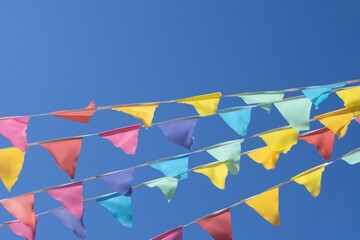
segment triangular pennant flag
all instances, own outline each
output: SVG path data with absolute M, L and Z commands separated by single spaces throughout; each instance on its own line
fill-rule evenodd
M 277 102 L 282 100 L 285 94 L 285 92 L 281 91 L 276 91 L 278 92 L 261 93 L 257 94 L 253 94 L 239 95 L 239 97 L 241 97 L 246 104 L 258 104 L 264 109 L 269 112 L 270 112 L 271 108 L 271 104 L 274 102 Z
M 79 182 L 71 184 L 65 186 L 46 190 L 46 193 L 56 200 L 62 203 L 68 211 L 72 214 L 77 218 L 81 218 L 83 213 L 83 191 L 82 182 Z
M 116 107 L 112 108 L 112 110 L 119 111 L 130 115 L 141 120 L 147 129 L 148 128 L 152 126 L 152 122 L 154 115 L 155 111 L 159 104 L 156 103 L 152 104 L 135 105 L 120 107 Z
M 203 174 L 203 175 L 207 176 L 214 185 L 218 188 L 224 190 L 225 188 L 225 181 L 228 174 L 228 169 L 225 163 L 219 162 L 217 162 L 206 166 L 200 167 L 194 170 L 194 172 Z
M 180 103 L 192 105 L 198 113 L 202 116 L 206 116 L 211 115 L 216 113 L 217 109 L 221 96 L 222 96 L 220 92 L 216 92 L 218 93 L 214 93 L 202 95 L 181 99 L 176 100 L 177 103 Z
M 82 110 L 72 111 L 67 110 L 52 112 L 51 115 L 54 116 L 69 120 L 87 124 L 92 116 L 96 111 L 95 104 L 93 100 L 86 108 Z
M 150 239 L 152 240 L 182 240 L 183 238 L 183 226 L 178 226 L 180 227 L 175 228 L 153 238 Z
M 355 119 L 357 123 L 358 122 L 360 125 L 360 118 L 357 118 Z
M 341 158 L 341 159 L 345 161 L 349 164 L 353 165 L 359 163 L 360 161 L 360 148 L 356 150 L 348 154 L 347 154 Z
M 356 117 L 360 117 L 360 86 L 356 86 L 358 87 L 353 87 L 351 88 L 338 91 L 336 93 L 343 101 L 344 102 L 344 106 L 350 111 L 354 113 Z
M 36 227 L 33 229 L 19 221 L 18 221 L 8 224 L 8 227 L 17 235 L 26 239 L 27 240 L 33 240 L 35 239 L 36 231 Z M 38 218 L 36 215 L 35 226 L 37 223 Z
M 263 140 L 274 152 L 278 152 L 287 153 L 292 147 L 292 146 L 296 144 L 298 139 L 298 131 L 295 130 L 291 128 L 285 128 L 287 129 L 282 129 L 269 132 L 263 134 L 259 134 L 259 137 L 263 139 Z
M 170 177 L 166 177 L 158 179 L 157 179 L 153 181 L 145 183 L 143 183 L 147 186 L 152 188 L 157 187 L 161 190 L 169 202 L 171 201 L 175 193 L 179 179 Z
M 274 104 L 279 111 L 286 120 L 291 126 L 293 128 L 298 131 L 305 130 L 309 130 L 309 122 L 310 112 L 312 104 L 313 103 L 306 98 L 298 98 L 296 99 L 292 99 L 275 103 Z
M 112 130 L 104 132 L 99 134 L 99 136 L 111 142 L 115 147 L 120 148 L 127 154 L 135 154 L 137 146 L 138 146 L 138 138 L 139 130 L 141 126 L 142 125 L 139 124 L 135 125 L 122 128 Z
M 61 169 L 67 173 L 71 179 L 74 179 L 75 172 L 79 155 L 80 153 L 82 142 L 82 138 L 73 138 L 71 139 L 63 140 L 48 142 L 40 143 L 40 145 L 50 152 L 52 156 L 53 156 L 59 167 Z
M 280 224 L 280 220 L 278 207 L 279 203 L 279 189 L 278 187 L 271 190 L 262 193 L 244 202 L 252 208 L 265 219 L 272 224 L 272 225 L 277 226 Z
M 248 108 L 235 111 L 226 111 L 228 110 L 235 109 L 233 108 L 229 108 L 218 111 L 221 118 L 236 132 L 240 135 L 245 136 L 247 133 L 247 129 L 249 124 L 251 120 L 251 112 L 252 108 Z
M 81 239 L 86 238 L 86 232 L 85 225 L 84 227 L 82 216 L 81 218 L 77 218 L 66 210 L 67 209 L 62 209 L 52 212 L 52 214 L 67 228 L 68 228 L 73 231 L 76 236 Z
M 320 167 L 322 168 L 308 170 L 290 179 L 297 183 L 302 185 L 310 192 L 313 197 L 317 197 L 319 195 L 321 188 L 321 184 L 322 174 L 325 169 L 325 167 Z
M 315 119 L 319 120 L 323 125 L 335 133 L 338 137 L 342 137 L 346 134 L 348 126 L 353 118 L 354 114 L 345 108 L 343 109 L 342 109 L 323 114 L 321 115 L 315 116 Z
M 107 209 L 122 225 L 128 228 L 131 228 L 133 224 L 132 223 L 132 213 L 131 200 L 131 196 L 126 196 L 116 193 L 100 198 L 96 199 L 96 200 L 99 204 Z
M 184 157 L 180 157 L 165 161 L 163 161 L 151 164 L 150 167 L 154 168 L 162 172 L 165 176 L 170 177 L 178 178 L 179 180 L 186 179 L 188 176 L 188 172 L 187 174 L 188 168 L 188 163 L 189 157 L 187 156 L 182 156 Z
M 3 183 L 6 187 L 8 191 L 12 191 L 11 190 L 13 186 L 17 181 L 23 165 L 25 154 L 26 153 L 22 152 L 19 148 L 13 147 L 11 148 L 0 149 L 0 177 Z
M 1 119 L 0 122 L 0 134 L 1 134 L 11 142 L 14 146 L 18 148 L 24 152 L 27 150 L 28 145 L 26 132 L 28 124 L 30 117 L 17 117 L 15 118 L 11 118 Z
M 99 179 L 102 181 L 110 188 L 113 190 L 117 191 L 118 193 L 122 195 L 131 194 L 131 186 L 134 176 L 135 168 L 131 168 L 120 172 L 102 177 Z
M 205 218 L 199 219 L 201 220 L 196 221 L 197 224 L 206 231 L 216 240 L 232 240 L 232 225 L 231 221 L 230 208 L 226 209 L 211 215 Z
M 215 147 L 208 150 L 207 151 L 207 152 L 219 161 L 225 163 L 227 167 L 229 172 L 233 174 L 237 174 L 239 172 L 240 168 L 241 147 L 241 142 L 242 144 L 243 140 L 240 140 L 240 141 L 226 145 L 222 146 Z
M 299 140 L 304 140 L 310 144 L 314 145 L 317 149 L 320 154 L 324 159 L 329 160 L 331 157 L 333 149 L 333 147 L 335 139 L 335 135 L 333 132 L 326 128 L 322 128 L 322 129 L 317 130 L 303 135 L 299 137 Z
M 270 147 L 266 146 L 267 147 L 260 148 L 250 152 L 250 153 L 247 154 L 251 159 L 258 163 L 263 165 L 267 170 L 275 168 L 275 166 L 278 160 L 280 153 L 281 152 L 277 152 L 273 151 Z
M 12 198 L 7 199 L 1 202 L 3 206 L 7 211 L 21 222 L 26 225 L 34 229 L 36 228 L 36 220 L 34 210 L 34 194 L 26 194 L 28 195 L 24 195 Z
M 346 85 L 344 84 L 336 84 L 338 85 L 334 85 L 319 87 L 302 90 L 302 92 L 316 107 L 316 109 L 318 109 L 320 105 L 326 101 L 328 97 L 334 89 L 343 87 Z
M 187 149 L 190 149 L 194 141 L 194 139 L 193 134 L 197 123 L 199 119 L 200 118 L 191 118 L 193 119 L 188 119 L 179 121 L 171 122 L 167 122 L 159 124 L 158 126 L 161 131 L 165 136 L 167 138 L 172 142 L 177 144 Z

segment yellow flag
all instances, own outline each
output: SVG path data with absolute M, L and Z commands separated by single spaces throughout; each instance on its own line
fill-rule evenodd
M 225 163 L 221 162 L 216 162 L 216 163 L 206 166 L 195 169 L 194 172 L 200 173 L 203 174 L 208 177 L 215 186 L 220 189 L 224 190 L 225 188 L 225 181 L 228 174 L 228 169 Z
M 216 113 L 217 109 L 221 96 L 222 96 L 220 92 L 216 92 L 218 93 L 214 93 L 196 96 L 182 99 L 176 100 L 177 103 L 180 103 L 192 105 L 201 116 L 207 116 Z
M 157 103 L 153 104 L 151 104 L 137 105 L 132 106 L 116 107 L 112 108 L 112 110 L 119 111 L 123 112 L 139 119 L 140 119 L 147 128 L 151 127 L 155 111 L 159 104 Z
M 339 137 L 343 137 L 346 133 L 348 126 L 355 115 L 347 109 L 343 107 L 343 109 L 338 110 L 327 113 L 321 115 L 315 116 L 315 119 L 319 120 L 323 125 L 332 131 Z
M 259 214 L 274 226 L 278 226 L 280 223 L 280 219 L 278 207 L 279 201 L 279 188 L 274 188 L 274 189 L 264 192 L 256 196 L 251 199 L 246 201 L 245 203 L 252 208 Z
M 25 153 L 23 152 L 19 149 L 15 147 L 11 147 L 11 148 L 0 149 L 0 177 L 2 181 L 8 190 L 9 192 L 18 179 L 18 176 L 20 173 L 23 165 Z
M 297 183 L 302 185 L 310 192 L 313 197 L 317 197 L 320 193 L 321 188 L 321 184 L 322 174 L 326 167 L 322 167 L 316 170 L 312 169 L 311 169 L 304 172 L 296 176 L 291 179 Z
M 298 131 L 295 130 L 291 128 L 285 128 L 287 129 L 283 129 L 261 134 L 258 136 L 263 139 L 263 140 L 273 151 L 278 152 L 286 153 L 290 150 L 292 146 L 296 144 L 298 139 Z
M 353 112 L 356 117 L 360 117 L 360 86 L 356 86 L 358 87 L 355 87 L 338 91 L 336 91 L 336 94 L 343 100 L 344 104 L 344 105 L 349 111 Z
M 274 152 L 270 147 L 266 146 L 266 147 L 261 148 L 251 152 L 247 154 L 251 159 L 258 163 L 262 164 L 267 170 L 272 169 L 274 168 L 278 160 L 280 153 L 281 152 Z

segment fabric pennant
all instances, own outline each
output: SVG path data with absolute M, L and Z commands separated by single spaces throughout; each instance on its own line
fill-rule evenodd
M 335 134 L 327 128 L 323 128 L 306 134 L 299 137 L 299 140 L 303 140 L 315 146 L 320 154 L 325 160 L 329 160 L 331 157 L 333 149 L 335 138 Z
M 279 189 L 278 187 L 271 190 L 267 191 L 255 196 L 252 198 L 246 201 L 245 203 L 252 208 L 265 219 L 273 225 L 275 226 L 279 226 L 280 222 L 279 212 L 278 208 L 279 202 Z
M 309 192 L 313 197 L 317 197 L 320 194 L 321 186 L 322 173 L 324 172 L 325 168 L 325 166 L 315 170 L 313 169 L 308 170 L 290 179 L 297 183 L 304 186 Z
M 240 168 L 241 147 L 241 142 L 242 144 L 243 140 L 230 144 L 222 146 L 215 147 L 208 150 L 207 151 L 207 152 L 219 161 L 225 163 L 227 167 L 229 172 L 235 175 L 239 172 Z
M 165 122 L 158 125 L 159 128 L 166 138 L 172 142 L 181 146 L 187 149 L 190 149 L 194 141 L 194 137 L 193 136 L 197 122 L 198 122 L 199 118 L 195 118 L 178 121 L 170 122 Z
M 217 162 L 206 166 L 200 167 L 194 170 L 194 172 L 203 174 L 204 175 L 208 177 L 213 184 L 213 185 L 222 190 L 226 189 L 225 188 L 225 181 L 228 174 L 228 169 L 225 163 L 219 162 Z
M 65 209 L 60 209 L 53 212 L 51 213 L 67 228 L 68 228 L 73 231 L 75 235 L 79 238 L 83 239 L 87 237 L 85 226 L 84 226 L 82 217 L 78 218 L 73 215 Z
M 180 157 L 165 161 L 158 162 L 156 163 L 150 164 L 150 168 L 151 167 L 158 170 L 164 174 L 165 176 L 170 177 L 178 178 L 180 180 L 186 179 L 188 176 L 188 163 L 189 157 L 187 156 L 183 156 L 185 157 Z
M 198 113 L 202 116 L 206 116 L 211 115 L 216 113 L 218 105 L 220 101 L 221 96 L 222 96 L 220 92 L 216 92 L 218 93 L 214 93 L 202 95 L 181 99 L 176 100 L 177 103 L 180 103 L 192 105 Z
M 360 162 L 360 148 L 359 148 L 354 151 L 342 157 L 342 161 L 343 160 L 349 164 L 353 165 L 356 164 Z
M 147 129 L 148 128 L 152 126 L 152 122 L 154 115 L 155 111 L 159 104 L 158 103 L 154 103 L 155 104 L 130 105 L 132 106 L 116 107 L 112 108 L 112 110 L 119 111 L 130 115 L 141 120 Z
M 170 177 L 162 177 L 164 178 L 157 179 L 153 181 L 145 183 L 143 184 L 151 188 L 158 187 L 162 192 L 164 194 L 168 201 L 169 202 L 171 201 L 174 195 L 177 188 L 178 183 L 179 179 Z
M 82 142 L 82 138 L 73 138 L 70 139 L 55 141 L 40 143 L 41 146 L 50 152 L 50 153 L 54 158 L 60 169 L 61 169 L 67 173 L 71 179 L 74 179 L 75 172 L 79 155 L 81 150 Z
M 127 154 L 135 154 L 138 144 L 138 138 L 139 130 L 141 126 L 140 124 L 136 124 L 138 125 L 127 126 L 129 127 L 120 128 L 104 132 L 99 134 L 99 136 L 111 142 L 115 147 L 120 148 Z
M 346 134 L 348 126 L 352 120 L 354 116 L 354 114 L 345 108 L 316 116 L 314 118 L 321 122 L 323 125 L 335 133 L 338 137 L 342 137 Z
M 8 118 L 0 120 L 0 134 L 1 134 L 11 142 L 11 144 L 20 149 L 21 151 L 26 152 L 28 146 L 26 130 L 27 130 L 28 123 L 30 119 L 30 117 L 24 117 Z
M 360 86 L 356 86 L 358 87 L 354 87 L 338 91 L 336 93 L 343 101 L 344 102 L 344 106 L 350 111 L 353 112 L 356 117 L 360 117 Z
M 182 240 L 183 238 L 183 226 L 179 226 L 179 227 L 172 229 L 155 237 L 156 238 L 151 238 L 151 240 Z
M 195 222 L 197 224 L 211 235 L 214 239 L 215 240 L 232 240 L 232 226 L 231 219 L 230 208 L 226 209 L 199 220 Z
M 33 240 L 35 239 L 36 231 L 36 227 L 33 229 L 19 221 L 15 222 L 8 224 L 8 226 L 12 232 L 21 237 L 22 237 L 27 240 Z M 36 215 L 35 220 L 35 225 L 37 224 L 38 218 Z
M 121 195 L 131 194 L 131 189 L 132 189 L 131 185 L 134 177 L 135 168 L 131 168 L 120 172 L 102 177 L 99 179 L 102 181 L 111 189 L 116 191 Z
M 0 149 L 0 176 L 1 180 L 9 192 L 11 190 L 13 186 L 17 181 L 23 165 L 25 154 L 26 153 L 22 152 L 19 148 L 14 147 L 10 148 Z
M 341 88 L 345 86 L 345 84 L 339 84 L 335 85 L 332 85 L 320 87 L 313 88 L 302 90 L 302 93 L 315 105 L 316 109 L 318 109 L 322 103 L 323 104 L 326 101 L 328 97 L 334 89 L 339 88 Z
M 264 109 L 268 112 L 270 112 L 271 108 L 271 104 L 274 102 L 277 102 L 282 100 L 285 94 L 285 92 L 283 91 L 277 91 L 275 92 L 265 93 L 253 94 L 239 95 L 239 97 L 241 97 L 246 104 L 258 104 Z
M 355 119 L 357 123 L 358 122 L 360 125 L 360 118 L 357 118 Z
M 295 99 L 292 99 L 275 103 L 274 104 L 279 111 L 286 120 L 290 125 L 293 128 L 298 131 L 305 130 L 309 130 L 310 126 L 309 125 L 310 109 L 311 111 L 312 102 L 310 101 L 306 98 L 299 98 Z
M 27 194 L 21 196 L 10 198 L 3 201 L 1 203 L 3 206 L 7 211 L 21 222 L 26 225 L 30 227 L 31 229 L 35 230 L 36 226 L 36 219 L 34 211 L 34 194 Z
M 271 149 L 270 147 L 266 146 L 267 147 L 260 148 L 247 154 L 251 159 L 260 164 L 261 164 L 268 170 L 275 168 L 277 162 L 280 154 L 280 152 L 276 152 Z
M 132 220 L 131 196 L 126 196 L 120 195 L 117 193 L 100 198 L 96 199 L 96 202 L 107 209 L 122 225 L 128 228 L 132 228 L 133 225 Z
M 252 108 L 248 108 L 240 110 L 226 112 L 226 110 L 230 110 L 235 108 L 228 108 L 222 110 L 218 112 L 220 116 L 233 130 L 239 134 L 239 135 L 244 136 L 247 134 L 247 129 L 249 124 L 251 120 L 251 112 Z
M 46 193 L 56 200 L 62 203 L 68 211 L 78 219 L 82 217 L 83 211 L 83 191 L 82 182 L 78 182 L 76 183 L 70 184 L 65 186 L 46 190 Z
M 95 105 L 94 101 L 92 101 L 85 109 L 81 110 L 73 111 L 65 110 L 53 112 L 52 111 L 51 115 L 54 116 L 69 120 L 73 121 L 87 124 L 94 113 L 96 112 Z
M 298 139 L 298 131 L 295 130 L 291 128 L 285 128 L 287 129 L 282 129 L 269 132 L 262 134 L 258 136 L 275 152 L 281 152 L 285 154 L 286 153 L 292 148 L 292 146 L 296 144 Z

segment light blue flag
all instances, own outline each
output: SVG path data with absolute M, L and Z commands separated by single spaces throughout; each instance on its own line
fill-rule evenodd
M 229 108 L 221 110 L 219 112 L 220 117 L 236 132 L 240 135 L 245 136 L 247 133 L 247 129 L 251 119 L 251 108 L 242 109 L 237 111 L 226 112 L 226 110 L 236 109 L 235 108 L 234 106 L 233 108 Z
M 101 198 L 96 199 L 96 203 L 97 202 L 108 210 L 122 225 L 128 228 L 131 228 L 133 224 L 132 223 L 132 213 L 131 200 L 131 196 L 121 195 L 117 194 L 119 193 L 115 193 Z
M 170 177 L 175 177 L 179 179 L 180 180 L 186 179 L 188 176 L 188 172 L 187 174 L 188 168 L 188 162 L 189 158 L 190 157 L 186 156 L 185 157 L 181 157 L 172 159 L 167 161 L 164 161 L 152 164 L 150 166 L 162 172 L 165 176 Z
M 326 101 L 328 97 L 334 89 L 343 87 L 347 84 L 336 84 L 338 85 L 333 85 L 321 87 L 314 88 L 310 89 L 302 90 L 302 92 L 316 107 L 317 110 L 321 104 Z
M 351 153 L 343 157 L 342 156 L 342 160 L 346 161 L 349 164 L 353 165 L 359 163 L 360 163 L 360 148 L 358 148 L 358 149 Z

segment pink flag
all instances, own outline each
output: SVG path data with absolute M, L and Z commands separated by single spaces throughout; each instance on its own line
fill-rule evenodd
M 33 240 L 35 239 L 36 229 L 33 229 L 19 221 L 16 222 L 12 223 L 11 222 L 8 226 L 15 234 L 24 238 L 27 240 Z M 36 224 L 38 219 L 38 218 L 36 215 Z
M 360 118 L 356 118 L 355 120 L 359 123 L 360 123 Z
M 73 139 L 69 139 L 49 142 L 41 143 L 40 145 L 50 152 L 55 159 L 59 167 L 69 175 L 71 179 L 74 179 L 74 176 L 77 163 L 81 148 L 82 142 L 82 138 L 71 138 Z
M 64 204 L 65 208 L 73 215 L 77 218 L 79 219 L 82 217 L 83 213 L 83 191 L 82 182 L 77 182 L 79 183 L 75 183 L 61 187 L 47 190 L 46 193 L 50 195 L 50 196 Z
M 134 125 L 122 128 L 112 130 L 105 132 L 99 134 L 99 136 L 108 140 L 115 146 L 122 149 L 126 154 L 135 154 L 138 143 L 138 138 L 139 128 L 142 126 L 139 124 L 135 125 Z
M 335 140 L 335 134 L 330 130 L 326 128 L 322 128 L 322 129 L 317 130 L 304 135 L 298 138 L 301 140 L 304 140 L 310 144 L 314 145 L 317 149 L 320 154 L 324 159 L 329 160 L 331 157 L 333 149 L 334 142 Z
M 26 136 L 26 132 L 28 124 L 30 117 L 20 117 L 18 118 L 9 118 L 0 120 L 0 133 L 6 138 L 15 146 L 24 152 L 27 150 L 28 144 Z
M 65 111 L 67 110 L 52 112 L 51 115 L 54 116 L 59 117 L 65 119 L 83 123 L 87 123 L 89 122 L 91 117 L 96 111 L 94 101 L 92 101 L 84 110 L 72 111 Z
M 230 209 L 228 208 L 226 209 L 221 211 L 217 213 L 197 221 L 195 222 L 206 231 L 216 240 L 232 240 L 232 226 L 231 222 Z
M 183 238 L 183 231 L 182 233 L 183 226 L 178 226 L 180 227 L 175 228 L 164 233 L 156 237 L 151 239 L 152 240 L 182 240 Z
M 32 194 L 28 194 L 21 196 L 8 199 L 7 199 L 2 202 L 1 203 L 6 210 L 21 222 L 26 225 L 34 229 L 36 228 L 36 220 L 34 211 L 33 206 L 34 208 L 34 195 Z

